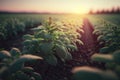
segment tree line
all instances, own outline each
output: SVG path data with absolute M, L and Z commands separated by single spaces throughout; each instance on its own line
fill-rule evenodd
M 114 7 L 110 9 L 107 9 L 98 10 L 94 11 L 92 8 L 89 12 L 89 14 L 120 14 L 120 7 Z

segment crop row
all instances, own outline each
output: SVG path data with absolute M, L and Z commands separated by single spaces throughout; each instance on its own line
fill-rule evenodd
M 74 80 L 120 80 L 120 59 L 119 61 L 120 57 L 120 50 L 119 52 L 120 46 L 120 27 L 117 25 L 105 20 L 101 18 L 98 19 L 94 18 L 90 18 L 94 24 L 94 30 L 93 34 L 99 35 L 98 36 L 97 40 L 98 40 L 100 45 L 103 44 L 104 44 L 104 48 L 103 46 L 99 51 L 99 53 L 96 53 L 92 55 L 91 59 L 92 61 L 103 62 L 105 65 L 105 70 L 101 70 L 96 68 L 84 66 L 82 67 L 77 67 L 72 70 L 73 74 L 74 72 L 73 79 Z
M 38 55 L 43 57 L 49 64 L 56 65 L 57 63 L 57 57 L 58 57 L 63 61 L 72 59 L 71 53 L 69 53 L 75 50 L 77 50 L 77 46 L 76 43 L 83 44 L 82 41 L 77 38 L 80 38 L 81 37 L 80 33 L 76 32 L 78 31 L 81 32 L 82 30 L 80 26 L 76 25 L 73 23 L 68 23 L 66 24 L 62 22 L 58 22 L 54 21 L 50 18 L 49 18 L 48 22 L 43 23 L 42 25 L 37 27 L 38 28 L 33 28 L 34 32 L 34 35 L 29 35 L 31 34 L 26 35 L 23 37 L 25 41 L 23 43 L 24 47 L 23 52 L 26 53 L 34 53 Z
M 31 68 L 27 68 L 23 66 L 24 62 L 28 61 L 32 59 L 38 59 L 41 57 L 36 57 L 32 55 L 28 55 L 28 53 L 30 53 L 38 56 L 42 56 L 47 63 L 51 65 L 55 65 L 57 64 L 57 60 L 59 59 L 64 62 L 67 60 L 71 60 L 72 58 L 70 51 L 71 52 L 78 49 L 76 43 L 81 45 L 81 44 L 83 45 L 82 41 L 78 39 L 81 37 L 80 32 L 83 32 L 81 28 L 82 28 L 81 25 L 76 25 L 76 21 L 72 21 L 72 20 L 67 21 L 68 23 L 67 22 L 66 24 L 66 20 L 61 22 L 55 21 L 52 20 L 52 18 L 48 18 L 50 19 L 46 22 L 46 21 L 41 25 L 37 27 L 32 29 L 34 32 L 34 34 L 32 35 L 28 34 L 23 36 L 24 41 L 23 43 L 24 47 L 22 53 L 17 49 L 15 48 L 13 48 L 10 52 L 2 50 L 0 54 L 1 55 L 0 59 L 2 60 L 0 63 L 6 65 L 1 65 L 0 73 L 0 77 L 5 80 L 9 79 L 8 78 L 12 80 L 16 79 L 20 79 L 24 78 L 26 80 L 33 78 L 36 80 L 40 80 L 40 76 L 38 73 L 34 73 L 32 69 Z M 21 54 L 27 54 L 22 56 L 21 55 Z M 4 60 L 7 60 L 5 63 Z M 10 60 L 11 62 L 8 61 Z M 9 59 L 6 59 L 7 58 Z M 6 66 L 7 65 L 9 66 Z M 6 76 L 8 77 L 5 77 Z
M 79 43 L 79 45 L 84 45 L 80 39 L 81 36 L 80 33 L 85 31 L 82 30 L 81 24 L 79 25 L 77 21 L 71 20 L 64 20 L 60 22 L 61 21 L 58 22 L 57 20 L 55 21 L 50 17 L 46 23 L 46 21 L 42 23 L 42 25 L 31 29 L 35 32 L 34 33 L 33 35 L 28 34 L 23 36 L 24 41 L 23 44 L 24 45 L 22 53 L 18 50 L 19 49 L 14 48 L 9 52 L 5 51 L 1 51 L 0 54 L 0 59 L 2 63 L 3 64 L 5 63 L 6 65 L 2 65 L 0 71 L 0 77 L 1 77 L 5 80 L 7 80 L 5 76 L 5 75 L 8 76 L 9 80 L 17 80 L 15 79 L 19 80 L 23 78 L 26 80 L 41 80 L 40 75 L 40 74 L 33 72 L 35 71 L 31 68 L 27 68 L 23 66 L 24 62 L 29 61 L 36 59 L 42 59 L 41 57 L 49 64 L 54 66 L 57 64 L 58 60 L 58 59 L 65 63 L 66 60 L 70 60 L 72 59 L 71 52 L 77 50 L 77 46 L 76 43 Z M 100 50 L 100 54 L 95 54 L 90 58 L 94 61 L 103 62 L 105 63 L 106 70 L 102 70 L 94 68 L 86 67 L 79 67 L 75 68 L 72 70 L 73 74 L 73 80 L 119 80 L 120 70 L 120 63 L 119 59 L 120 55 L 119 46 L 120 42 L 119 44 L 120 35 L 119 37 L 120 30 L 119 27 L 114 24 L 108 22 L 103 19 L 96 23 L 95 29 L 93 33 L 99 35 L 98 40 L 102 45 L 104 42 L 105 47 L 101 48 Z M 29 53 L 33 54 L 31 55 L 27 54 Z M 33 55 L 37 55 L 38 56 L 33 56 Z
M 1 18 L 0 21 L 0 40 L 6 40 L 12 37 L 14 37 L 21 33 L 26 32 L 24 31 L 28 28 L 38 26 L 36 25 L 40 24 L 40 20 L 37 20 L 33 18 L 31 18 L 25 17 L 27 18 L 21 17 L 23 18 L 12 17 L 14 18 Z

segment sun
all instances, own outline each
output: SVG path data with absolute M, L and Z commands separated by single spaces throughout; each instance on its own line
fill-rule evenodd
M 88 10 L 84 9 L 75 9 L 71 12 L 77 14 L 87 14 L 88 12 Z

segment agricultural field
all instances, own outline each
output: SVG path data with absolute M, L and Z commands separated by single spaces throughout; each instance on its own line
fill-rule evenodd
M 96 15 L 98 14 L 90 15 L 58 14 L 0 14 L 0 80 L 120 80 L 120 19 L 120 15 L 118 14 L 102 14 Z

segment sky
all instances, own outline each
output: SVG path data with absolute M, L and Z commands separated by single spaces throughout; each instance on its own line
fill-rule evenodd
M 103 9 L 109 9 L 113 7 L 120 6 L 120 0 L 0 0 L 0 11 L 11 11 L 20 12 L 20 11 L 24 12 L 22 11 L 27 12 L 45 12 L 60 13 L 86 13 L 91 9 L 95 10 L 100 9 L 98 10 Z

